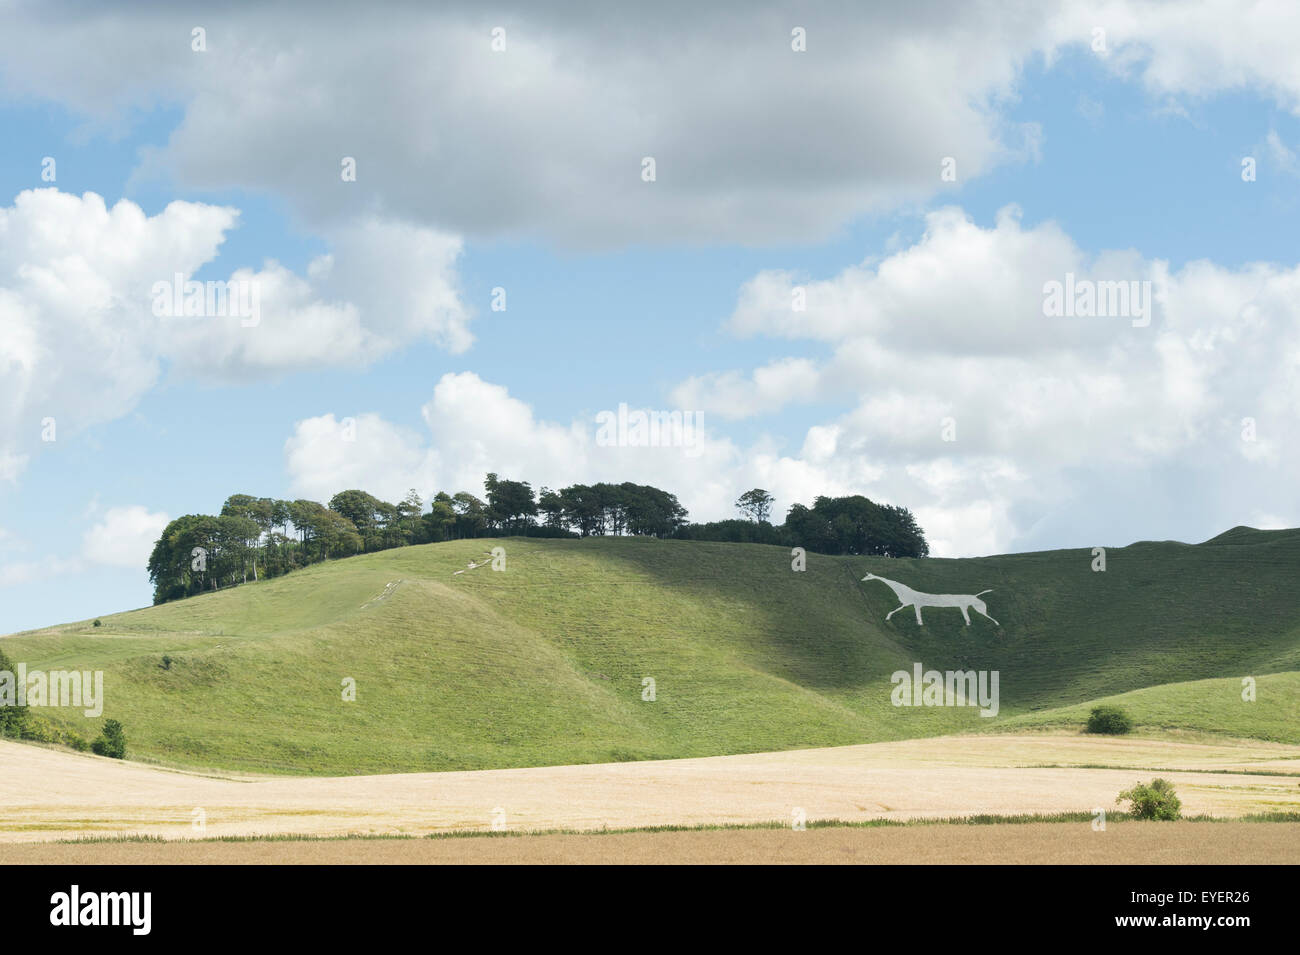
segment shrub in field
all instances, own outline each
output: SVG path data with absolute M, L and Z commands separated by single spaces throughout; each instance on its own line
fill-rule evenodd
M 1132 728 L 1132 721 L 1126 712 L 1117 706 L 1107 705 L 1101 705 L 1092 709 L 1087 723 L 1087 732 L 1105 734 L 1127 734 Z
M 1177 820 L 1181 814 L 1181 803 L 1169 781 L 1162 778 L 1156 778 L 1149 785 L 1138 783 L 1131 789 L 1121 792 L 1115 802 L 1131 801 L 1131 814 L 1136 818 L 1152 820 Z
M 124 759 L 126 752 L 126 741 L 123 729 L 119 721 L 111 719 L 105 721 L 101 735 L 91 745 L 91 749 L 95 754 L 120 759 Z

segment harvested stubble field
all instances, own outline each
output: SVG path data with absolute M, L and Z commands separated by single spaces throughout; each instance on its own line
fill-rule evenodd
M 1118 791 L 1158 774 L 1173 780 L 1188 815 L 1234 816 L 1300 811 L 1300 746 L 1249 741 L 1189 742 L 1040 733 L 1014 736 L 947 737 L 786 752 L 680 760 L 461 772 L 319 778 L 203 775 L 0 741 L 0 842 L 14 843 L 146 834 L 172 840 L 194 839 L 193 811 L 203 810 L 206 837 L 261 836 L 419 835 L 491 830 L 495 811 L 511 832 L 785 823 L 801 808 L 809 821 L 915 820 L 986 814 L 1007 815 L 1120 810 L 1113 802 Z M 1295 861 L 1300 860 L 1300 827 L 1291 824 L 1203 823 L 1153 829 L 1127 821 L 1110 826 L 1103 843 L 1086 823 L 983 827 L 937 826 L 882 830 L 755 830 L 401 841 L 214 843 L 173 847 L 131 843 L 3 848 L 0 861 L 164 859 L 179 861 L 536 861 L 616 858 L 625 839 L 634 859 L 658 852 L 655 861 L 698 858 L 804 860 L 800 852 L 852 861 L 921 861 L 936 852 L 948 861 L 987 859 L 1014 832 L 1018 861 L 1063 861 L 1062 852 L 1082 862 L 1099 852 L 1098 861 Z
M 351 839 L 308 841 L 27 844 L 0 845 L 0 864 L 308 864 L 889 864 L 1293 864 L 1300 860 L 1300 823 L 1202 822 L 1124 822 L 1098 832 L 1087 822 L 978 825 L 934 825 L 880 828 L 756 829 L 417 839 Z

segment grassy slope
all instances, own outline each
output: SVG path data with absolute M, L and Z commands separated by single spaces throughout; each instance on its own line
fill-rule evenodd
M 1093 573 L 1088 549 L 961 560 L 810 557 L 806 573 L 791 572 L 789 551 L 769 546 L 622 539 L 467 541 L 400 549 L 312 567 L 288 577 L 130 613 L 6 638 L 7 655 L 32 667 L 105 670 L 106 716 L 123 720 L 134 757 L 228 769 L 335 774 L 462 769 L 693 756 L 851 743 L 962 731 L 1080 723 L 1089 700 L 1121 694 L 1140 722 L 1300 743 L 1300 669 L 1300 594 L 1293 582 L 1300 559 L 1300 533 L 1237 530 L 1204 544 L 1146 543 L 1108 550 L 1106 573 Z M 982 720 L 973 708 L 893 708 L 888 675 L 917 661 L 936 669 L 997 669 L 1001 675 L 1001 716 Z M 908 610 L 883 621 L 896 602 L 884 584 L 858 582 L 868 570 L 930 592 L 966 593 L 995 588 L 985 599 L 1000 628 L 975 615 L 968 629 L 956 610 L 927 610 L 922 629 Z M 507 572 L 451 573 L 499 542 L 507 548 Z M 49 708 L 45 713 L 93 736 L 97 721 Z M 1239 701 L 1242 675 L 1260 677 L 1257 703 Z M 342 678 L 357 680 L 357 703 L 340 701 Z M 641 680 L 655 678 L 657 701 L 641 701 Z M 175 659 L 170 671 L 158 665 L 164 652 Z

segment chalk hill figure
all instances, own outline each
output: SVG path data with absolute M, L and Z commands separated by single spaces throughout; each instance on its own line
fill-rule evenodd
M 909 606 L 913 607 L 918 625 L 923 625 L 921 609 L 925 607 L 956 607 L 960 609 L 967 626 L 970 625 L 969 609 L 974 609 L 1000 627 L 998 622 L 988 614 L 985 602 L 978 598 L 992 590 L 984 590 L 974 595 L 932 594 L 917 591 L 895 581 L 869 573 L 861 580 L 865 581 L 877 580 L 887 585 L 900 601 L 900 606 L 886 614 L 886 621 L 900 610 Z

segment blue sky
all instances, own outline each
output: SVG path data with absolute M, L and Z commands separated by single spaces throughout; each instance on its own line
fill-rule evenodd
M 693 184 L 671 181 L 687 163 L 661 153 L 659 182 L 637 181 L 639 156 L 655 139 L 627 137 L 628 182 L 604 194 L 598 163 L 586 188 L 560 203 L 566 156 L 520 165 L 518 201 L 501 180 L 487 188 L 464 171 L 494 163 L 467 128 L 455 143 L 458 100 L 386 104 L 408 120 L 388 127 L 340 105 L 339 126 L 356 123 L 360 202 L 330 200 L 267 167 L 208 157 L 204 143 L 265 141 L 267 123 L 221 126 L 212 87 L 176 81 L 166 56 L 105 64 L 111 92 L 44 80 L 36 54 L 11 42 L 2 57 L 0 187 L 13 227 L 0 231 L 0 287 L 15 298 L 0 314 L 2 376 L 14 411 L 0 446 L 22 460 L 0 482 L 0 633 L 145 605 L 152 594 L 140 554 L 165 519 L 216 511 L 229 493 L 324 499 L 343 488 L 475 491 L 488 468 L 541 485 L 605 479 L 650 481 L 678 494 L 697 520 L 732 516 L 728 503 L 750 486 L 773 489 L 780 512 L 819 493 L 858 493 L 914 508 L 941 556 L 1209 537 L 1233 524 L 1300 523 L 1293 497 L 1297 234 L 1300 135 L 1293 76 L 1269 66 L 1268 48 L 1223 68 L 1223 83 L 1186 66 L 1205 51 L 1160 20 L 1136 18 L 1101 57 L 1067 24 L 1013 43 L 990 24 L 990 78 L 938 93 L 962 105 L 930 126 L 956 130 L 957 183 L 940 181 L 941 150 L 910 142 L 911 127 L 893 114 L 856 116 L 862 98 L 907 98 L 895 88 L 842 83 L 860 63 L 818 57 L 815 31 L 807 53 L 809 90 L 846 124 L 808 132 L 799 115 L 775 114 L 771 138 L 710 168 L 692 157 Z M 323 255 L 343 264 L 363 221 L 421 231 L 457 247 L 449 261 L 425 261 L 407 246 L 375 252 L 381 265 L 310 293 L 325 308 L 350 292 L 363 330 L 378 318 L 359 285 L 401 289 L 413 275 L 443 277 L 457 302 L 410 319 L 386 314 L 383 342 L 362 353 L 341 344 L 301 360 L 280 344 L 254 360 L 208 363 L 217 339 L 157 343 L 146 318 L 123 327 L 146 373 L 114 378 L 88 353 L 63 362 L 91 310 L 41 298 L 31 270 L 120 276 L 113 251 L 131 236 L 75 247 L 95 217 L 83 194 L 136 204 L 159 231 L 172 201 L 238 209 L 237 226 L 193 225 L 194 235 L 219 236 L 219 253 L 196 263 L 193 278 L 222 279 L 273 260 L 299 278 Z M 1032 264 L 1040 247 L 1045 258 L 1137 281 L 1172 273 L 1170 297 L 1144 338 L 1121 321 L 1076 343 L 1025 345 L 1049 321 L 1033 307 L 1054 270 Z M 711 444 L 688 460 L 675 449 L 623 449 L 605 456 L 578 432 L 624 401 L 634 408 L 701 410 Z M 248 76 L 231 100 L 288 109 L 282 144 L 337 169 L 337 155 L 313 144 L 337 133 L 294 110 L 293 84 Z M 605 47 L 556 81 L 626 105 L 645 91 Z M 889 158 L 846 162 L 829 197 L 816 176 L 783 181 L 787 167 L 851 134 Z M 663 106 L 653 128 L 710 155 L 743 134 Z M 821 290 L 811 318 L 782 314 L 751 284 L 760 276 Z M 551 28 L 543 16 L 518 28 L 525 51 L 581 41 L 583 24 Z M 754 113 L 751 135 L 763 136 L 763 85 L 715 95 L 720 116 Z M 279 323 L 310 341 L 332 329 L 274 299 L 257 334 Z M 281 25 L 249 15 L 228 30 L 249 50 L 288 42 Z M 364 448 L 322 447 L 328 417 L 362 417 Z M 952 327 L 990 328 L 986 373 Z M 801 361 L 795 387 L 758 385 L 755 370 Z M 139 308 L 127 280 L 94 326 L 112 337 L 118 308 Z M 20 193 L 53 187 L 76 202 L 22 211 Z M 38 441 L 44 411 L 72 393 L 53 443 Z M 930 440 L 946 407 L 963 435 L 948 447 Z M 1241 449 L 1231 437 L 1247 414 L 1268 438 Z M 49 389 L 19 382 L 17 358 L 36 341 L 31 367 Z M 567 130 L 575 156 L 598 155 L 618 131 L 584 142 Z M 640 205 L 660 187 L 681 208 L 648 215 Z M 973 271 L 957 262 L 973 237 L 990 242 Z M 1001 380 L 1041 388 L 1042 407 L 1029 407 Z M 158 38 L 129 19 L 109 25 L 147 46 Z M 928 29 L 905 24 L 874 31 L 887 44 Z M 972 305 L 932 315 L 936 288 Z M 69 230 L 60 256 L 38 241 L 42 229 Z M 1015 316 L 984 311 L 1015 284 Z M 524 121 L 505 107 L 485 143 Z M 440 335 L 459 326 L 473 336 L 466 348 L 449 347 Z M 814 209 L 786 227 L 768 208 Z M 801 136 L 816 141 L 784 162 L 777 152 Z M 707 50 L 675 65 L 708 73 Z M 44 156 L 57 159 L 57 181 L 40 180 Z M 1200 16 L 1200 43 L 1214 44 L 1214 22 Z M 508 291 L 504 313 L 488 308 L 496 286 Z M 425 123 L 437 148 L 410 147 Z M 325 22 L 315 43 L 347 42 Z M 1256 157 L 1257 179 L 1243 182 L 1241 160 Z M 555 96 L 556 124 L 577 107 Z M 371 191 L 366 170 L 380 167 L 387 178 Z M 50 60 L 68 52 L 43 33 Z M 131 275 L 154 277 L 144 256 Z M 330 85 L 305 67 L 299 81 Z M 429 78 L 406 76 L 408 96 Z M 424 188 L 395 180 L 404 167 Z

